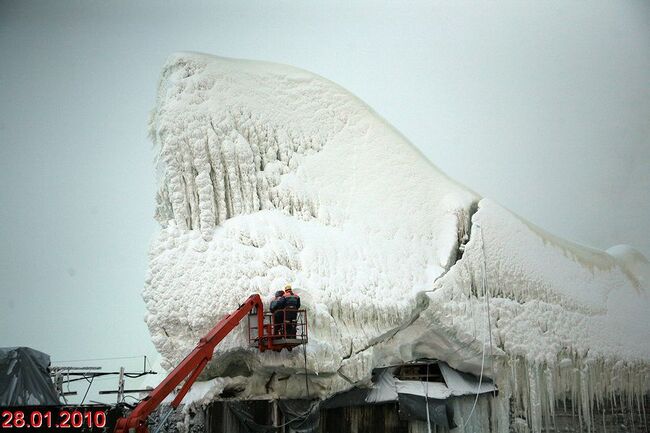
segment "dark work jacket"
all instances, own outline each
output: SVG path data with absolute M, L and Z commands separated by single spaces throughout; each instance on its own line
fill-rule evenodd
M 292 293 L 285 293 L 284 296 L 283 296 L 286 302 L 286 308 L 300 309 L 300 297 Z
M 287 303 L 286 298 L 282 297 L 277 297 L 272 300 L 272 301 L 270 305 L 270 310 L 271 312 L 275 312 L 276 310 L 280 310 L 285 308 Z

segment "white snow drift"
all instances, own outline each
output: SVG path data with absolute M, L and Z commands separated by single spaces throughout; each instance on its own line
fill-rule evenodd
M 570 398 L 580 405 L 583 422 L 589 423 L 594 401 L 615 394 L 634 405 L 649 388 L 650 333 L 647 259 L 628 247 L 617 247 L 608 253 L 583 248 L 547 235 L 489 200 L 480 198 L 442 174 L 402 136 L 350 92 L 318 76 L 292 67 L 182 52 L 171 57 L 164 68 L 150 130 L 159 151 L 160 184 L 156 217 L 162 226 L 151 247 L 149 276 L 143 294 L 148 309 L 147 322 L 165 368 L 175 365 L 217 321 L 254 292 L 266 297 L 289 281 L 295 284 L 310 315 L 310 342 L 306 349 L 311 395 L 322 397 L 369 381 L 373 368 L 425 358 L 442 359 L 457 369 L 493 376 L 500 390 L 493 421 L 495 429 L 508 431 L 508 396 L 514 396 L 515 410 L 537 432 L 552 416 L 555 399 Z M 301 351 L 261 354 L 247 347 L 245 326 L 240 326 L 217 350 L 205 378 L 224 377 L 219 386 L 237 386 L 241 396 L 305 397 L 304 377 Z

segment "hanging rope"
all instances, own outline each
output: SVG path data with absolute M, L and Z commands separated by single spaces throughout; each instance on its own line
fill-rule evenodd
M 308 378 L 307 373 L 307 359 L 306 348 L 306 344 L 303 344 L 304 365 L 305 383 L 307 398 L 308 399 L 310 398 L 310 394 Z
M 477 228 L 479 228 L 481 237 L 482 264 L 481 267 L 481 283 L 483 295 L 485 299 L 489 341 L 490 347 L 490 356 L 492 357 L 493 353 L 492 346 L 491 323 L 489 305 L 489 299 L 490 295 L 488 289 L 486 270 L 486 260 L 483 235 L 481 226 L 477 224 Z M 480 393 L 484 372 L 485 355 L 486 351 L 485 348 L 486 342 L 484 337 L 482 352 L 482 358 L 479 382 L 475 398 L 469 415 L 463 426 L 463 430 L 467 426 L 475 410 Z
M 289 425 L 299 420 L 301 420 L 298 424 L 293 426 L 294 430 L 295 429 L 303 425 L 309 416 L 312 412 L 314 408 L 319 406 L 319 402 L 314 402 L 316 403 L 312 403 L 307 411 L 303 413 L 298 415 L 291 420 L 277 426 L 272 426 L 276 429 L 279 429 Z M 305 381 L 305 387 L 308 401 L 310 397 L 310 392 L 308 379 L 307 372 L 307 363 L 306 344 L 303 344 L 304 369 Z

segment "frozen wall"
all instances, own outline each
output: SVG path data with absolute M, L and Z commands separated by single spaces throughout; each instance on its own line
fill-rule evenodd
M 497 429 L 508 429 L 508 398 L 513 395 L 516 408 L 536 432 L 552 415 L 555 398 L 579 398 L 587 423 L 592 402 L 602 393 L 621 393 L 637 400 L 649 387 L 647 362 L 650 358 L 647 260 L 624 246 L 608 253 L 588 250 L 557 239 L 533 227 L 488 200 L 483 200 L 444 176 L 405 139 L 362 102 L 337 85 L 308 72 L 274 64 L 226 59 L 200 54 L 182 53 L 172 56 L 164 68 L 150 131 L 159 153 L 160 184 L 156 217 L 162 226 L 151 247 L 150 269 L 143 295 L 148 310 L 147 323 L 166 368 L 176 364 L 216 322 L 254 292 L 266 297 L 289 281 L 295 284 L 310 315 L 310 342 L 306 351 L 311 393 L 322 397 L 369 381 L 372 368 L 427 357 L 441 359 L 462 370 L 491 375 L 500 386 L 500 408 L 495 415 Z M 241 396 L 280 395 L 284 397 L 305 397 L 304 376 L 293 374 L 305 369 L 302 353 L 259 353 L 247 348 L 243 325 L 219 347 L 205 377 L 231 377 L 213 381 L 214 388 L 236 387 Z

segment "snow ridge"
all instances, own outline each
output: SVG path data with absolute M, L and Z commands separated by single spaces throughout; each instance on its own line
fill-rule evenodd
M 216 319 L 234 308 L 254 291 L 266 296 L 290 281 L 304 288 L 300 293 L 311 310 L 313 351 L 319 361 L 312 370 L 337 375 L 343 358 L 368 346 L 373 340 L 399 327 L 410 316 L 416 293 L 450 267 L 456 259 L 459 237 L 469 226 L 469 210 L 476 198 L 433 168 L 404 138 L 345 90 L 317 76 L 288 67 L 185 53 L 172 56 L 163 72 L 156 109 L 151 121 L 151 134 L 159 150 L 160 184 L 156 216 L 162 227 L 151 248 L 150 272 L 143 295 L 149 312 L 147 318 L 154 342 L 163 355 L 163 366 L 177 363 Z M 221 345 L 224 355 L 242 346 L 243 330 Z M 251 354 L 250 363 L 260 362 L 256 354 Z M 264 355 L 264 363 L 274 356 Z

